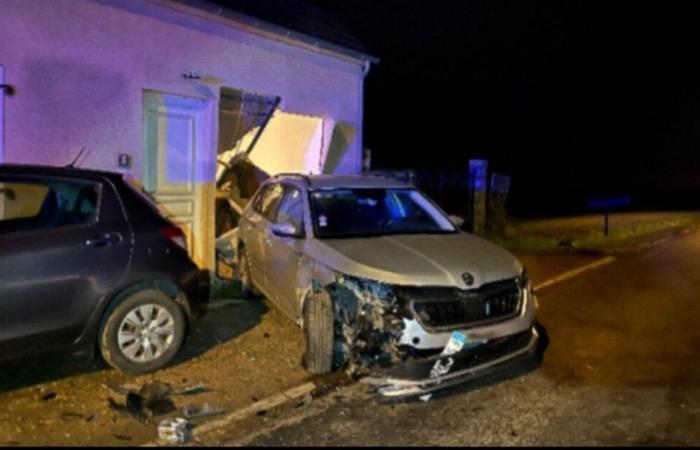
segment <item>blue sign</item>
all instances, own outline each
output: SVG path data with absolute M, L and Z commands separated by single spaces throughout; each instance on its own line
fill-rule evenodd
M 613 197 L 601 198 L 592 199 L 588 201 L 588 208 L 593 209 L 607 209 L 629 205 L 631 202 L 631 197 L 627 196 L 621 196 L 617 197 Z

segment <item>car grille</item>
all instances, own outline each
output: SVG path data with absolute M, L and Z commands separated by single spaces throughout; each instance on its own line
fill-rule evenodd
M 417 318 L 426 328 L 441 329 L 453 329 L 498 322 L 512 318 L 520 312 L 521 300 L 521 291 L 517 278 L 484 285 L 478 289 L 468 290 L 462 290 L 454 288 L 417 288 L 403 291 L 400 295 L 409 300 L 412 311 Z

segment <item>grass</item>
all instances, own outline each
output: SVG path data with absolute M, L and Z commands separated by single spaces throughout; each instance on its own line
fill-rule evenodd
M 610 214 L 608 237 L 603 234 L 603 214 L 551 219 L 518 221 L 514 220 L 507 224 L 504 236 L 486 236 L 491 240 L 514 251 L 533 252 L 584 250 L 602 252 L 613 252 L 626 250 L 668 234 L 697 226 L 700 222 L 700 213 L 689 213 L 658 212 L 653 213 L 622 213 Z

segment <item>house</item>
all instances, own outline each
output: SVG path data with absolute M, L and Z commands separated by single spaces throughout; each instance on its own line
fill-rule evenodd
M 279 172 L 352 173 L 361 171 L 362 154 L 363 84 L 371 63 L 378 61 L 360 49 L 326 32 L 334 27 L 318 25 L 327 35 L 313 37 L 314 25 L 294 29 L 239 12 L 222 0 L 215 3 L 198 0 L 2 0 L 0 18 L 0 84 L 4 85 L 0 100 L 0 162 L 67 165 L 84 149 L 77 163 L 81 167 L 120 171 L 142 184 L 186 231 L 191 254 L 202 267 L 215 268 L 215 257 L 217 180 L 228 173 L 235 162 L 245 161 L 266 177 Z

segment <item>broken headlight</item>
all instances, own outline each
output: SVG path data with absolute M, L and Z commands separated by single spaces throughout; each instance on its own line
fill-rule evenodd
M 524 313 L 527 307 L 527 303 L 533 294 L 533 288 L 528 274 L 527 269 L 523 269 L 517 280 L 520 289 L 521 307 L 522 312 Z

